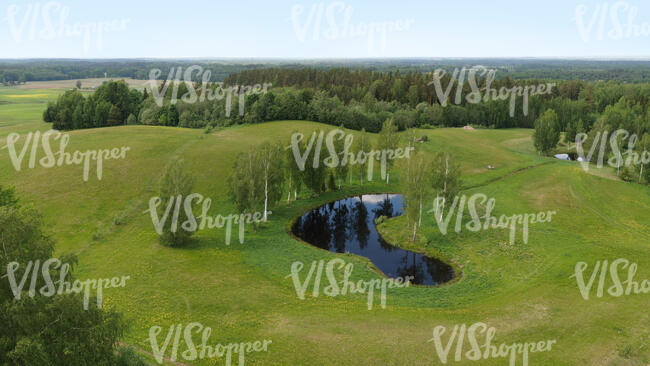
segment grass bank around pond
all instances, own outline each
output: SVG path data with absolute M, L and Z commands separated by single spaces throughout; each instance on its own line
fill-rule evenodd
M 450 333 L 454 325 L 484 322 L 496 328 L 495 344 L 556 340 L 551 352 L 531 353 L 529 365 L 646 365 L 650 361 L 648 295 L 582 299 L 573 275 L 576 262 L 589 262 L 588 276 L 597 260 L 625 258 L 638 264 L 637 280 L 650 279 L 650 188 L 586 174 L 578 165 L 537 156 L 532 146 L 532 130 L 474 130 L 451 129 L 417 130 L 430 140 L 417 146 L 425 152 L 452 151 L 460 161 L 467 194 L 482 193 L 497 200 L 494 215 L 557 211 L 550 223 L 530 226 L 529 243 L 524 245 L 519 231 L 515 245 L 509 245 L 506 229 L 440 234 L 431 214 L 425 217 L 419 240 L 411 244 L 404 216 L 388 220 L 379 226 L 380 233 L 394 246 L 446 258 L 462 267 L 463 277 L 454 284 L 432 288 L 389 289 L 386 309 L 376 306 L 367 311 L 365 295 L 298 298 L 289 274 L 293 261 L 308 263 L 340 257 L 354 264 L 353 280 L 381 278 L 363 258 L 326 252 L 299 242 L 286 233 L 287 225 L 299 214 L 313 207 L 352 195 L 376 192 L 400 192 L 399 171 L 393 173 L 388 187 L 378 178 L 362 187 L 357 184 L 312 198 L 304 191 L 299 200 L 274 207 L 269 223 L 246 233 L 245 243 L 226 246 L 223 229 L 198 232 L 188 248 L 176 249 L 159 246 L 149 215 L 143 213 L 150 197 L 157 194 L 157 186 L 167 163 L 181 157 L 196 181 L 194 191 L 212 199 L 211 215 L 235 213 L 227 194 L 227 177 L 237 154 L 266 141 L 287 141 L 294 130 L 305 133 L 334 127 L 306 121 L 281 121 L 223 129 L 207 135 L 201 130 L 146 126 L 126 126 L 70 131 L 69 151 L 130 146 L 126 159 L 105 162 L 103 180 L 82 181 L 82 167 L 76 166 L 14 170 L 6 150 L 0 150 L 0 184 L 16 186 L 19 196 L 42 212 L 49 233 L 57 241 L 57 253 L 72 252 L 79 255 L 78 278 L 132 276 L 126 287 L 104 292 L 104 306 L 122 311 L 131 326 L 124 342 L 151 351 L 147 338 L 150 327 L 195 322 L 212 327 L 211 344 L 272 339 L 269 351 L 247 355 L 247 365 L 441 365 L 431 338 L 434 326 L 445 325 Z M 0 116 L 0 148 L 9 132 L 47 131 L 51 126 L 40 121 L 46 102 L 57 96 L 39 89 L 19 91 L 36 95 L 32 98 L 10 98 L 17 90 L 0 86 Z M 480 365 L 504 365 L 505 359 L 480 360 Z M 452 359 L 446 364 L 475 365 L 476 361 Z M 184 364 L 213 365 L 215 360 L 199 360 Z

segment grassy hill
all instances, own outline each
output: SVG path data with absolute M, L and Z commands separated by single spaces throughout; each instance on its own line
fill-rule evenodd
M 519 232 L 515 245 L 509 245 L 507 229 L 440 234 L 432 215 L 427 215 L 419 240 L 411 244 L 404 217 L 392 219 L 380 226 L 381 233 L 394 245 L 442 257 L 462 267 L 462 278 L 448 286 L 390 289 L 386 309 L 367 310 L 363 295 L 298 299 L 289 274 L 293 261 L 329 260 L 337 256 L 296 241 L 285 231 L 291 219 L 315 206 L 360 192 L 400 191 L 398 174 L 388 187 L 377 177 L 362 188 L 358 184 L 311 199 L 305 194 L 297 201 L 274 207 L 270 223 L 246 234 L 246 243 L 225 245 L 223 230 L 198 231 L 190 248 L 176 249 L 160 246 L 146 210 L 149 198 L 155 195 L 166 165 L 179 156 L 195 179 L 195 191 L 213 199 L 211 215 L 235 213 L 227 195 L 227 178 L 236 155 L 267 140 L 287 142 L 293 130 L 309 133 L 332 126 L 302 121 L 282 121 L 256 125 L 238 126 L 206 134 L 201 130 L 146 126 L 131 126 L 72 131 L 68 151 L 129 146 L 126 159 L 105 161 L 101 182 L 91 173 L 88 183 L 82 181 L 82 166 L 14 170 L 6 149 L 0 151 L 0 185 L 14 185 L 23 200 L 34 205 L 43 215 L 60 253 L 76 253 L 81 260 L 76 274 L 80 279 L 130 275 L 126 288 L 106 290 L 104 304 L 123 313 L 132 325 L 125 342 L 150 352 L 147 339 L 150 326 L 197 322 L 213 328 L 212 343 L 221 343 L 273 339 L 268 352 L 255 353 L 245 359 L 248 365 L 422 365 L 441 364 L 431 339 L 433 327 L 484 322 L 497 329 L 495 344 L 557 340 L 551 352 L 530 354 L 530 365 L 646 365 L 650 360 L 648 294 L 582 299 L 573 275 L 576 262 L 585 261 L 592 267 L 597 260 L 625 258 L 638 264 L 637 281 L 650 278 L 650 188 L 587 174 L 574 163 L 539 157 L 532 146 L 532 130 L 482 130 L 442 129 L 417 131 L 430 139 L 417 147 L 428 153 L 444 150 L 451 151 L 460 159 L 467 195 L 480 192 L 496 199 L 495 215 L 557 211 L 551 223 L 531 225 L 528 244 L 523 244 Z M 0 148 L 10 132 L 46 131 L 50 126 L 40 121 L 46 101 L 55 99 L 61 89 L 20 89 L 0 87 Z M 354 256 L 338 255 L 355 264 L 354 280 L 380 278 L 367 260 Z M 450 364 L 504 365 L 505 359 L 454 362 L 452 348 Z M 196 365 L 213 365 L 215 360 L 202 360 Z

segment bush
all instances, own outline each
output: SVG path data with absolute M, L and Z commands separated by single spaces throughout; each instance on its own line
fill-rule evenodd
M 375 225 L 379 225 L 383 223 L 387 218 L 386 216 L 383 215 L 379 216 L 379 217 L 375 219 Z
M 137 120 L 135 116 L 136 115 L 130 114 L 127 119 L 126 122 L 127 125 L 135 125 L 137 124 Z
M 633 166 L 628 166 L 624 168 L 623 168 L 620 173 L 620 178 L 625 181 L 628 182 L 634 182 L 638 181 L 639 175 L 638 177 L 639 174 Z

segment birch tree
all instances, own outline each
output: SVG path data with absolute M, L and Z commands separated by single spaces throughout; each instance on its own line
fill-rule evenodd
M 432 163 L 430 158 L 421 153 L 417 153 L 410 156 L 410 158 L 404 160 L 404 165 L 402 169 L 405 173 L 404 182 L 405 189 L 404 198 L 406 209 L 408 226 L 413 228 L 412 242 L 416 240 L 417 230 L 422 224 L 422 217 L 423 205 L 425 200 L 429 194 L 431 187 L 431 182 L 432 176 L 430 172 Z
M 379 134 L 377 145 L 377 149 L 381 151 L 388 150 L 396 150 L 400 138 L 397 133 L 398 129 L 391 117 L 385 121 Z M 393 160 L 387 158 L 387 154 L 381 153 L 382 179 L 386 178 L 386 184 L 389 184 L 390 178 L 390 169 L 393 164 Z
M 433 165 L 431 170 L 432 176 L 430 181 L 436 194 L 436 198 L 434 202 L 434 211 L 437 219 L 441 222 L 444 211 L 446 202 L 452 200 L 460 192 L 461 184 L 461 176 L 460 167 L 451 154 L 443 152 L 439 152 L 434 157 Z M 442 208 L 439 206 L 442 201 Z
M 341 155 L 339 158 L 339 164 L 334 168 L 336 179 L 337 177 L 338 189 L 340 190 L 342 185 L 342 181 L 344 180 L 348 173 L 349 169 L 349 164 L 343 164 Z M 343 137 L 334 141 L 334 146 L 337 153 L 342 154 L 344 150 L 345 141 L 345 135 Z M 339 128 L 343 130 L 342 124 Z
M 293 153 L 291 147 L 285 149 L 284 156 L 284 163 L 283 165 L 287 182 L 287 191 L 288 189 L 287 201 L 291 200 L 292 193 L 295 201 L 297 199 L 297 195 L 298 191 L 300 191 L 302 183 L 301 176 L 301 172 L 296 161 Z
M 259 150 L 259 168 L 261 171 L 259 175 L 262 178 L 264 187 L 264 211 L 263 218 L 264 222 L 268 222 L 268 209 L 270 204 L 275 204 L 280 200 L 282 193 L 282 188 L 284 177 L 282 154 L 282 147 L 279 143 L 273 144 L 269 142 L 265 142 Z
M 364 183 L 364 174 L 366 174 L 368 163 L 368 154 L 370 150 L 370 144 L 368 135 L 364 128 L 358 136 L 354 141 L 352 150 L 354 154 L 357 159 L 356 170 L 358 170 L 360 175 L 360 183 L 362 187 Z M 365 157 L 362 163 L 358 158 L 362 152 Z

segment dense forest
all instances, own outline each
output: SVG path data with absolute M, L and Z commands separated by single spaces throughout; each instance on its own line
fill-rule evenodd
M 165 78 L 171 68 L 181 67 L 185 68 L 198 63 L 206 70 L 210 70 L 212 81 L 221 81 L 231 73 L 262 66 L 256 63 L 208 62 L 197 63 L 196 61 L 184 60 L 175 61 L 171 60 L 159 61 L 137 60 L 39 60 L 0 60 L 0 82 L 7 84 L 21 83 L 31 81 L 40 81 L 63 80 L 91 78 L 102 78 L 106 76 L 112 78 L 131 78 L 145 80 L 149 78 L 150 69 L 161 69 Z
M 450 72 L 441 79 L 442 88 L 449 91 L 449 102 L 443 106 L 434 86 L 430 84 L 431 74 L 390 72 L 377 72 L 343 69 L 320 70 L 316 69 L 262 69 L 245 71 L 228 76 L 225 83 L 208 83 L 202 92 L 203 85 L 177 83 L 179 100 L 174 100 L 168 91 L 164 96 L 164 102 L 154 98 L 154 93 L 132 90 L 123 82 L 104 83 L 92 96 L 86 97 L 79 91 L 71 90 L 62 95 L 56 103 L 51 103 L 44 113 L 44 120 L 63 130 L 81 128 L 99 127 L 133 123 L 201 128 L 208 126 L 223 126 L 241 123 L 255 123 L 274 120 L 312 120 L 358 130 L 364 128 L 370 132 L 378 132 L 386 119 L 393 119 L 400 130 L 412 127 L 456 127 L 470 125 L 492 128 L 533 128 L 536 120 L 548 109 L 556 111 L 560 131 L 587 131 L 609 108 L 617 111 L 614 125 L 636 131 L 640 129 L 634 126 L 648 122 L 648 104 L 650 100 L 650 84 L 631 84 L 616 82 L 559 81 L 546 93 L 529 97 L 526 115 L 521 96 L 515 96 L 515 107 L 511 116 L 511 100 L 497 98 L 478 103 L 467 103 L 467 97 L 473 91 L 467 82 L 458 90 L 459 81 L 450 84 Z M 494 80 L 490 88 L 496 90 L 518 86 L 545 84 L 545 80 L 515 80 L 507 78 Z M 261 83 L 272 83 L 273 87 L 266 93 L 238 93 L 234 85 L 252 85 Z M 199 98 L 191 104 L 182 100 L 189 90 L 198 93 Z M 213 100 L 201 97 L 204 93 L 224 95 L 228 93 L 230 97 Z M 486 78 L 477 78 L 478 87 L 485 88 Z M 456 91 L 462 94 L 455 105 Z M 164 82 L 159 89 L 164 90 Z
M 646 61 L 622 61 L 529 59 L 426 59 L 411 58 L 378 60 L 374 59 L 339 60 L 310 60 L 297 62 L 292 60 L 264 59 L 246 60 L 248 59 L 200 60 L 181 59 L 181 60 L 120 59 L 102 60 L 44 59 L 13 60 L 9 59 L 0 61 L 0 81 L 9 84 L 30 81 L 40 81 L 108 77 L 121 78 L 148 79 L 150 69 L 162 69 L 161 78 L 165 78 L 170 69 L 178 67 L 186 68 L 192 65 L 198 65 L 211 72 L 211 81 L 223 81 L 228 75 L 246 70 L 265 68 L 277 68 L 291 70 L 306 68 L 325 70 L 336 68 L 346 68 L 379 72 L 394 72 L 399 70 L 403 72 L 426 73 L 438 68 L 459 68 L 480 65 L 499 70 L 497 78 L 570 80 L 575 79 L 590 81 L 618 81 L 630 83 L 641 83 L 650 81 L 650 64 Z

